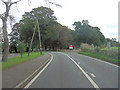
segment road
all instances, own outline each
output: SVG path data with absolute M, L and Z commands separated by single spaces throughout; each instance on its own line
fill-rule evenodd
M 56 52 L 52 52 L 53 58 L 52 60 L 46 69 L 39 75 L 28 84 L 25 88 L 97 88 L 118 88 L 118 67 L 117 67 L 113 65 L 102 62 L 89 57 L 73 53 L 66 53 Z
M 18 54 L 8 54 L 8 58 L 12 58 L 16 56 L 21 55 L 17 53 Z M 0 61 L 2 61 L 2 54 L 0 54 Z

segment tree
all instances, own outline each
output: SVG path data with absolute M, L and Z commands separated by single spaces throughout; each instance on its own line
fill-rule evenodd
M 5 5 L 6 6 L 6 10 L 5 13 L 1 14 L 0 13 L 0 17 L 2 20 L 3 24 L 2 28 L 3 32 L 3 41 L 4 39 L 3 48 L 3 52 L 2 61 L 6 61 L 8 59 L 9 45 L 7 34 L 7 21 L 10 16 L 9 13 L 10 9 L 12 5 L 17 3 L 18 2 L 22 0 L 20 0 L 15 2 L 11 2 L 11 0 L 6 1 L 2 0 L 1 0 Z
M 20 30 L 20 23 L 17 23 L 13 25 L 12 31 L 9 35 L 10 39 L 10 43 L 9 50 L 11 52 L 16 52 L 17 54 L 17 41 L 20 41 L 21 40 L 19 32 Z
M 94 44 L 96 46 L 100 46 L 105 43 L 105 38 L 103 34 L 101 33 L 99 28 L 97 27 L 93 27 L 88 24 L 89 23 L 88 20 L 82 20 L 82 24 L 80 21 L 76 22 L 75 21 L 73 25 L 75 30 L 76 31 L 72 31 L 72 35 L 73 35 L 76 47 L 79 47 L 81 43 L 87 43 L 91 45 Z
M 69 29 L 67 28 L 69 27 L 63 26 L 62 26 L 60 30 L 58 28 L 59 32 L 59 39 L 60 43 L 58 44 L 60 44 L 60 48 L 66 48 L 64 49 L 68 48 L 69 45 L 74 43 L 72 43 L 73 39 L 73 38 L 71 34 L 71 30 Z
M 12 18 L 9 14 L 10 9 L 13 4 L 17 4 L 19 2 L 23 0 L 14 1 L 13 3 L 11 0 L 4 1 L 6 0 L 1 0 L 5 5 L 6 9 L 4 13 L 2 14 L 0 14 L 0 19 L 2 19 L 3 24 L 2 28 L 3 32 L 3 38 L 4 42 L 3 47 L 3 52 L 2 61 L 6 61 L 8 59 L 9 45 L 7 34 L 7 21 L 9 17 L 12 21 L 13 20 L 13 16 Z M 52 2 L 49 0 L 44 0 L 47 2 L 54 5 L 61 7 L 61 5 L 54 3 L 56 2 Z M 31 1 L 32 0 L 28 0 L 28 5 Z
M 17 45 L 18 52 L 22 53 L 21 54 L 21 58 L 23 54 L 26 50 L 26 47 L 24 43 L 24 41 L 20 42 L 18 42 L 18 47 Z
M 82 24 L 84 25 L 88 25 L 89 24 L 88 20 L 82 20 Z
M 52 30 L 54 33 L 54 29 L 51 29 L 52 26 L 54 21 L 56 20 L 56 17 L 52 14 L 54 14 L 53 10 L 52 10 L 49 8 L 45 7 L 41 6 L 43 7 L 34 8 L 31 12 L 27 12 L 23 15 L 23 19 L 20 21 L 22 21 L 20 29 L 20 34 L 22 39 L 24 39 L 27 44 L 28 42 L 30 47 L 31 36 L 32 38 L 34 28 L 35 26 L 36 21 L 38 20 L 40 31 L 42 39 L 42 41 L 44 41 L 48 38 L 46 37 L 49 37 L 51 33 L 49 33 L 47 36 L 47 32 L 49 32 Z M 39 39 L 38 35 L 38 31 L 36 32 L 35 33 L 35 37 L 33 41 L 33 46 L 34 44 L 34 43 L 38 42 L 38 37 Z M 36 43 L 35 46 L 37 45 Z M 42 43 L 43 45 L 43 42 Z
M 12 35 L 14 34 L 15 36 L 18 35 L 20 39 L 20 40 L 24 40 L 26 44 L 26 45 L 30 46 L 31 39 L 33 34 L 36 21 L 37 17 L 39 21 L 39 23 L 38 21 L 41 35 L 42 46 L 43 49 L 47 49 L 48 48 L 53 50 L 57 50 L 61 48 L 65 48 L 70 44 L 71 44 L 73 39 L 71 34 L 71 30 L 66 27 L 67 26 L 62 26 L 61 24 L 56 21 L 56 17 L 54 15 L 54 11 L 49 8 L 45 7 L 37 7 L 39 8 L 35 8 L 31 11 L 30 12 L 26 12 L 23 16 L 22 20 L 20 20 L 19 24 L 15 24 L 13 28 L 13 32 Z M 36 30 L 33 41 L 31 49 L 35 48 L 36 48 L 36 49 L 41 47 L 39 47 L 38 30 Z M 16 34 L 14 33 L 18 32 L 20 33 Z M 15 29 L 18 28 L 18 31 Z M 14 37 L 13 35 L 12 37 Z

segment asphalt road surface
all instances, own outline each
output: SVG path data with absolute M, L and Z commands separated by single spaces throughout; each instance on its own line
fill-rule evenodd
M 53 58 L 49 64 L 44 71 L 30 82 L 25 88 L 118 88 L 118 67 L 107 63 L 102 62 L 92 58 L 85 56 L 73 53 L 66 53 L 56 52 L 52 52 Z

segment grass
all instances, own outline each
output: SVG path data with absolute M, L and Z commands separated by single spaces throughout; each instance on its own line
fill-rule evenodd
M 105 55 L 101 55 L 88 52 L 78 52 L 78 54 L 86 55 L 92 57 L 103 60 L 116 64 L 118 64 L 118 59 L 113 59 Z
M 40 52 L 31 52 L 29 57 L 28 55 L 27 57 L 28 53 L 24 53 L 21 58 L 21 55 L 11 58 L 10 57 L 7 61 L 1 62 L 0 61 L 0 65 L 2 62 L 2 69 L 10 68 L 11 67 L 24 62 L 30 60 L 31 60 L 40 56 L 46 55 L 45 54 L 45 52 L 42 53 L 42 55 L 40 55 Z
M 103 48 L 103 50 L 116 50 L 120 49 L 120 48 L 116 47 L 111 47 L 109 48 Z

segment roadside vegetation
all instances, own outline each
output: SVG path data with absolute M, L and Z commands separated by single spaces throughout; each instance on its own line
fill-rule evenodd
M 120 43 L 113 37 L 112 39 L 108 38 L 105 38 L 99 27 L 90 25 L 88 20 L 84 20 L 80 21 L 78 20 L 73 22 L 73 26 L 74 28 L 73 30 L 69 28 L 66 26 L 61 25 L 57 20 L 57 18 L 54 14 L 54 12 L 51 8 L 40 6 L 42 7 L 35 8 L 33 9 L 29 12 L 25 12 L 25 14 L 23 14 L 22 18 L 19 22 L 14 24 L 12 28 L 12 32 L 9 35 L 10 41 L 9 48 L 9 52 L 12 53 L 21 53 L 21 58 L 22 60 L 20 61 L 20 56 L 16 58 L 12 58 L 19 61 L 10 62 L 14 65 L 14 63 L 19 62 L 29 60 L 27 59 L 23 60 L 25 58 L 33 59 L 31 58 L 33 57 L 32 52 L 28 58 L 27 55 L 27 54 L 23 54 L 24 52 L 35 51 L 43 50 L 50 51 L 48 50 L 59 51 L 66 52 L 71 50 L 66 50 L 69 49 L 69 45 L 73 45 L 74 49 L 76 49 L 78 48 L 82 50 L 79 52 L 76 50 L 78 53 L 87 55 L 104 60 L 106 60 L 114 63 L 118 63 L 118 47 L 120 47 Z M 2 63 L 6 63 L 5 61 L 9 62 L 14 60 L 7 59 L 9 60 L 8 61 L 4 59 Z M 10 67 L 10 65 L 4 64 L 3 65 L 3 67 Z M 2 48 L 2 53 L 4 50 L 4 48 Z M 105 47 L 109 47 L 110 48 L 105 48 Z M 31 37 L 35 36 L 34 37 L 34 38 Z M 38 27 L 38 31 L 37 29 Z M 32 44 L 31 42 L 32 40 Z M 39 42 L 40 40 L 40 44 Z
M 120 47 L 113 47 L 109 48 L 103 48 L 103 50 L 116 50 L 120 49 Z
M 80 54 L 85 55 L 99 59 L 104 60 L 111 63 L 118 64 L 119 63 L 118 54 L 118 47 L 103 48 L 102 49 L 99 47 L 92 47 L 91 45 L 82 43 L 80 47 L 82 47 L 80 49 L 82 50 L 77 53 Z
M 45 50 L 57 50 L 55 51 L 66 49 L 71 45 L 76 46 L 74 47 L 79 48 L 80 44 L 84 42 L 88 43 L 89 44 L 99 45 L 100 46 L 105 44 L 106 42 L 106 40 L 103 34 L 102 32 L 101 34 L 100 28 L 96 26 L 97 27 L 92 27 L 94 26 L 90 25 L 88 20 L 77 21 L 73 22 L 74 30 L 72 30 L 66 26 L 61 25 L 58 21 L 57 23 L 57 18 L 54 14 L 54 12 L 52 9 L 45 7 L 42 6 L 42 7 L 35 8 L 30 11 L 25 13 L 22 18 L 19 22 L 20 23 L 15 23 L 13 26 L 12 31 L 10 34 L 10 47 L 9 51 L 17 53 L 17 49 L 16 47 L 18 43 L 17 40 L 20 41 L 24 41 L 25 45 L 27 46 L 27 50 L 25 51 L 28 51 L 28 49 L 30 46 L 31 39 L 34 32 L 34 29 L 36 22 L 37 19 L 38 21 L 40 31 L 41 39 L 42 49 Z M 38 50 L 37 49 L 41 47 L 39 47 L 38 31 L 36 30 L 34 37 L 33 43 L 31 48 L 32 50 L 34 49 Z
M 21 58 L 21 55 L 11 58 L 10 58 L 6 61 L 0 62 L 1 64 L 2 62 L 2 69 L 4 69 L 9 68 L 18 64 L 20 64 L 26 61 L 34 59 L 40 56 L 41 56 L 45 55 L 45 52 L 41 53 L 43 54 L 41 55 L 40 52 L 31 52 L 29 57 L 27 54 L 28 53 L 24 53 Z

